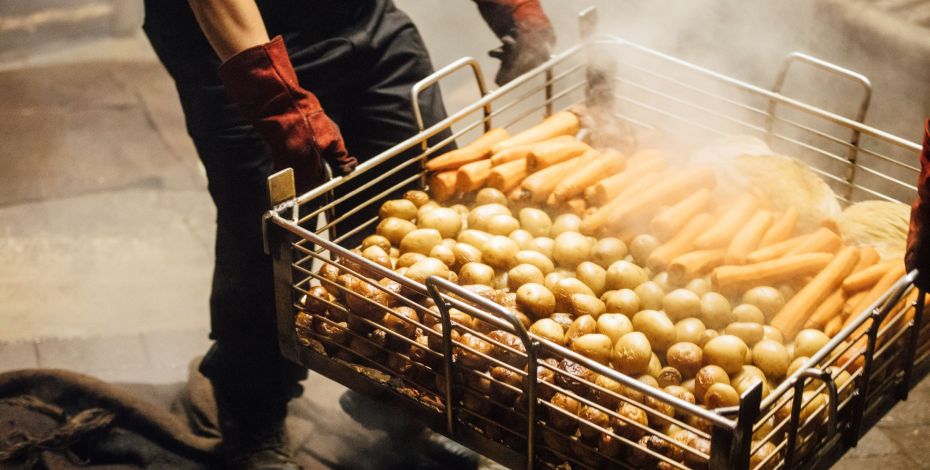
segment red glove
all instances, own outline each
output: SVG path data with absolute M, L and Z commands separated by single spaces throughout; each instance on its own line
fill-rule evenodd
M 924 289 L 930 289 L 930 119 L 925 124 L 925 132 L 920 160 L 920 172 L 917 184 L 917 196 L 912 207 L 905 259 L 905 263 L 908 271 L 918 269 L 920 273 L 917 279 L 917 285 Z
M 555 40 L 554 31 L 538 0 L 475 0 L 483 18 L 503 43 L 503 46 L 488 53 L 493 57 L 501 60 L 501 66 L 494 80 L 498 85 L 502 85 L 549 59 Z
M 278 36 L 268 43 L 247 49 L 230 58 L 219 67 L 219 75 L 229 95 L 271 147 L 276 170 L 290 167 L 294 169 L 298 192 L 303 192 L 312 188 L 324 181 L 322 161 L 328 161 L 336 174 L 349 174 L 357 164 L 357 159 L 348 155 L 338 127 L 325 115 L 317 98 L 299 85 L 296 74 L 290 61 L 282 38 Z

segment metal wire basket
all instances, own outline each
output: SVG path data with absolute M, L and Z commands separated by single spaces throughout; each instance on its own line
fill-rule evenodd
M 343 244 L 356 234 L 374 232 L 377 216 L 336 237 L 331 228 L 351 214 L 333 214 L 334 206 L 364 189 L 377 188 L 378 194 L 351 212 L 379 206 L 405 188 L 425 186 L 424 161 L 454 139 L 468 140 L 495 126 L 518 132 L 557 110 L 584 103 L 605 110 L 626 125 L 690 141 L 697 133 L 716 135 L 751 134 L 765 139 L 776 151 L 803 159 L 825 179 L 846 203 L 875 198 L 908 202 L 913 197 L 918 145 L 863 124 L 872 89 L 864 76 L 801 53 L 789 54 L 772 90 L 763 89 L 616 37 L 593 36 L 594 12 L 582 13 L 583 42 L 499 89 L 487 91 L 478 62 L 466 57 L 440 70 L 413 87 L 414 113 L 422 131 L 365 163 L 348 177 L 336 178 L 305 194 L 295 195 L 292 172 L 285 171 L 268 179 L 274 209 L 265 216 L 266 244 L 274 262 L 280 346 L 285 356 L 346 386 L 405 409 L 436 430 L 512 468 L 569 465 L 573 468 L 807 468 L 829 466 L 896 402 L 907 397 L 909 389 L 930 365 L 930 330 L 922 321 L 923 296 L 913 287 L 914 272 L 902 277 L 884 296 L 860 314 L 796 372 L 764 396 L 761 384 L 745 391 L 738 408 L 709 411 L 528 333 L 520 319 L 498 304 L 441 279 L 431 278 L 423 286 L 358 256 Z M 787 77 L 800 65 L 821 71 L 824 78 L 848 81 L 862 88 L 858 111 L 851 119 L 791 98 L 782 89 Z M 418 94 L 448 76 L 466 69 L 472 70 L 481 98 L 433 126 L 424 128 L 417 101 Z M 333 266 L 367 284 L 375 295 L 363 297 L 320 274 L 320 266 Z M 370 314 L 361 315 L 333 302 L 306 302 L 309 291 L 323 284 Z M 569 361 L 620 385 L 609 389 L 589 376 L 568 375 L 557 362 Z M 497 354 L 475 350 L 451 337 L 468 333 L 490 345 Z M 366 178 L 363 187 L 337 197 L 337 190 L 355 178 Z M 622 409 L 624 403 L 633 404 L 647 416 L 650 427 Z M 581 412 L 573 413 L 553 404 L 554 397 L 574 403 Z M 384 314 L 396 319 L 391 328 L 376 320 Z M 450 129 L 451 137 L 434 139 Z M 398 180 L 405 169 L 416 171 Z

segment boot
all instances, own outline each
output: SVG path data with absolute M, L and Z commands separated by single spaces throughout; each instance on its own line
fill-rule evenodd
M 223 431 L 223 441 L 220 447 L 221 457 L 224 469 L 233 470 L 298 470 L 302 468 L 293 458 L 289 448 L 288 441 L 283 419 L 262 423 L 248 423 L 232 419 L 228 417 L 221 417 L 220 424 Z

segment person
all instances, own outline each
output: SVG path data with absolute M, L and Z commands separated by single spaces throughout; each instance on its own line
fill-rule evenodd
M 925 291 L 930 291 L 930 118 L 924 124 L 923 145 L 919 160 L 920 168 L 917 184 L 917 194 L 912 206 L 905 256 L 905 264 L 908 272 L 917 269 L 918 273 L 915 283 L 919 288 Z
M 323 161 L 338 175 L 350 173 L 356 165 L 418 132 L 410 107 L 410 87 L 433 71 L 425 46 L 413 22 L 389 0 L 146 0 L 144 30 L 159 58 L 175 82 L 188 130 L 207 173 L 208 189 L 217 209 L 214 271 L 210 301 L 212 346 L 199 366 L 213 386 L 222 438 L 223 468 L 299 469 L 288 453 L 283 425 L 288 401 L 302 393 L 299 382 L 307 376 L 305 369 L 282 358 L 278 349 L 274 313 L 272 265 L 262 248 L 261 216 L 268 208 L 266 178 L 278 169 L 293 167 L 299 192 L 309 189 L 324 181 Z M 548 59 L 556 36 L 538 0 L 472 0 L 503 46 L 491 54 L 502 61 L 496 80 L 500 85 Z M 422 113 L 427 126 L 443 120 L 445 112 L 438 87 L 429 88 L 421 97 Z M 337 213 L 367 194 L 363 193 L 337 207 Z

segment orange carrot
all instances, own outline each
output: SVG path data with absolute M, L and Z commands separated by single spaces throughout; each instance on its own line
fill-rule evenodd
M 456 189 L 461 193 L 467 193 L 478 189 L 484 186 L 492 168 L 491 163 L 489 159 L 485 159 L 470 163 L 458 168 L 457 173 Z
M 841 250 L 825 268 L 816 275 L 812 281 L 807 284 L 790 299 L 775 316 L 771 321 L 771 325 L 780 330 L 786 340 L 792 340 L 810 318 L 816 307 L 828 297 L 835 289 L 839 287 L 842 281 L 854 267 L 858 260 L 859 252 L 855 247 L 846 247 Z
M 744 289 L 762 285 L 773 285 L 782 283 L 818 272 L 828 265 L 834 256 L 830 254 L 820 253 L 810 253 L 783 257 L 758 263 L 738 266 L 721 266 L 714 269 L 711 274 L 711 283 L 714 289 L 718 291 L 736 292 Z
M 783 256 L 789 251 L 798 245 L 806 241 L 812 234 L 804 234 L 789 239 L 763 248 L 760 248 L 750 253 L 747 257 L 747 262 L 752 263 L 756 263 L 773 259 Z
M 568 212 L 579 216 L 583 215 L 587 207 L 586 203 L 583 198 L 576 197 L 569 200 L 565 201 L 564 206 Z
M 577 169 L 573 172 L 564 176 L 561 182 L 556 186 L 552 192 L 552 196 L 560 203 L 567 200 L 582 194 L 585 189 L 604 178 L 623 170 L 625 166 L 625 159 L 621 154 L 611 151 L 607 151 L 603 155 L 592 162 Z
M 664 241 L 672 237 L 677 230 L 681 228 L 681 221 L 689 219 L 698 213 L 704 210 L 711 201 L 711 193 L 707 188 L 702 188 L 678 203 L 661 211 L 650 223 L 650 232 L 660 240 Z
M 439 171 L 455 169 L 472 162 L 487 158 L 490 154 L 492 146 L 503 141 L 509 137 L 509 133 L 505 129 L 495 128 L 484 134 L 468 145 L 433 158 L 426 163 L 426 169 L 430 171 Z
M 528 129 L 494 145 L 491 150 L 492 153 L 497 153 L 505 148 L 517 145 L 538 142 L 562 135 L 574 135 L 580 130 L 580 121 L 577 115 L 571 112 L 565 111 L 561 111 L 553 114 L 540 123 L 533 126 Z
M 835 233 L 827 228 L 823 227 L 816 231 L 804 242 L 799 244 L 785 254 L 796 254 L 814 252 L 820 252 L 835 253 L 842 247 L 842 239 Z
M 454 196 L 456 188 L 457 170 L 443 171 L 445 172 L 434 173 L 430 176 L 429 183 L 429 190 L 434 199 L 439 202 L 444 202 Z
M 840 288 L 834 290 L 814 311 L 804 326 L 804 328 L 824 329 L 827 324 L 842 313 L 846 298 L 843 290 Z
M 753 196 L 749 195 L 745 195 L 736 202 L 725 212 L 716 225 L 698 237 L 694 243 L 697 248 L 702 249 L 708 249 L 726 247 L 737 232 L 753 214 L 757 206 L 757 202 Z
M 682 285 L 694 278 L 702 276 L 709 272 L 713 269 L 723 264 L 726 253 L 726 249 L 715 249 L 713 250 L 705 250 L 693 251 L 676 257 L 669 263 L 667 273 L 668 271 L 669 282 L 675 285 Z
M 891 260 L 870 266 L 856 273 L 852 274 L 843 281 L 842 288 L 850 295 L 860 291 L 868 289 L 875 285 L 889 269 L 896 264 L 901 262 L 898 260 Z
M 630 169 L 656 160 L 664 161 L 665 159 L 661 151 L 654 149 L 644 149 L 646 150 L 641 150 L 635 153 L 630 157 L 627 165 Z
M 725 260 L 725 264 L 744 264 L 749 253 L 757 247 L 759 242 L 772 223 L 772 215 L 770 211 L 758 211 L 736 233 L 733 237 L 727 249 L 727 256 Z
M 793 205 L 776 221 L 775 221 L 765 234 L 759 244 L 759 248 L 770 246 L 790 238 L 796 227 L 799 216 L 798 210 Z
M 693 247 L 693 241 L 696 235 L 703 232 L 714 223 L 713 217 L 706 213 L 702 213 L 692 218 L 685 223 L 681 231 L 668 241 L 657 248 L 651 253 L 646 262 L 646 266 L 654 272 L 659 272 L 664 271 L 672 260 L 690 251 Z
M 497 189 L 503 192 L 508 192 L 517 187 L 527 175 L 527 164 L 526 160 L 516 160 L 494 167 L 491 171 L 486 182 L 487 186 Z
M 532 150 L 526 157 L 527 164 L 530 171 L 537 171 L 561 162 L 571 159 L 591 150 L 590 146 L 580 141 L 572 139 L 568 141 L 546 142 L 533 146 Z
M 657 173 L 665 169 L 667 165 L 665 161 L 661 159 L 652 159 L 636 165 L 628 165 L 628 169 L 610 177 L 600 181 L 584 192 L 589 205 L 604 205 L 612 200 L 632 184 L 648 175 Z
M 867 292 L 852 308 L 844 326 L 848 325 L 857 317 L 870 305 L 879 299 L 882 295 L 886 293 L 897 280 L 905 274 L 905 267 L 903 262 L 897 259 L 897 262 L 892 264 L 886 268 L 884 275 L 874 284 L 870 290 L 862 292 Z M 860 333 L 864 331 L 863 327 L 867 328 L 867 322 L 856 332 Z
M 527 157 L 531 152 L 535 146 L 544 146 L 550 143 L 575 141 L 575 137 L 564 135 L 540 142 L 518 145 L 506 148 L 490 156 L 493 167 L 507 162 Z
M 533 173 L 526 177 L 520 185 L 519 200 L 528 201 L 539 203 L 545 202 L 555 187 L 566 174 L 573 172 L 577 168 L 587 164 L 597 158 L 598 154 L 593 150 L 579 157 L 574 158 Z
M 835 336 L 841 329 L 843 325 L 844 318 L 840 315 L 835 315 L 831 320 L 827 322 L 823 329 L 824 333 L 831 338 Z

